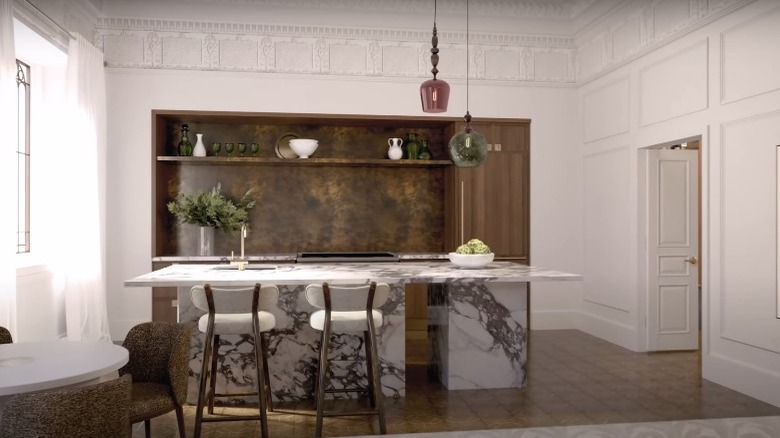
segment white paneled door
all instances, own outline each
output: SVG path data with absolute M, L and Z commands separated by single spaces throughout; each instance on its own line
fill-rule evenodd
M 699 348 L 698 238 L 698 182 L 697 151 L 678 149 L 657 149 L 649 151 L 648 170 L 648 272 L 647 334 L 649 351 L 681 350 L 694 350 Z

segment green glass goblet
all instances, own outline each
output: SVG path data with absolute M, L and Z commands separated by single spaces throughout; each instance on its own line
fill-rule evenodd
M 221 143 L 217 142 L 213 142 L 212 145 L 212 150 L 215 156 L 219 155 L 219 153 L 221 150 Z
M 258 143 L 251 143 L 250 146 L 250 150 L 252 154 L 253 155 L 257 155 L 259 151 L 259 147 Z
M 247 147 L 246 143 L 242 142 L 239 142 L 238 145 L 238 151 L 240 155 L 244 155 L 247 149 Z
M 225 150 L 228 155 L 232 154 L 232 153 L 234 149 L 234 144 L 232 143 L 226 143 L 225 146 Z

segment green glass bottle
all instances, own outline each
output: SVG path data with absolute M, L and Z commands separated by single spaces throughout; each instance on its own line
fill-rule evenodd
M 406 149 L 406 158 L 408 159 L 415 160 L 419 158 L 419 144 L 416 137 L 416 133 L 408 133 L 407 138 L 406 145 L 405 143 Z
M 428 147 L 428 144 L 427 140 L 422 140 L 420 141 L 421 145 L 419 152 L 419 159 L 424 160 L 429 160 L 432 158 L 431 153 Z
M 193 147 L 189 139 L 188 134 L 189 127 L 188 124 L 181 124 L 181 138 L 178 147 L 178 152 L 180 156 L 191 156 L 193 152 Z

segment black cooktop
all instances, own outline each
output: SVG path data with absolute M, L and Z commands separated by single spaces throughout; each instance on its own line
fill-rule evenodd
M 296 259 L 296 263 L 317 262 L 397 262 L 401 259 L 397 254 L 389 252 L 298 252 Z

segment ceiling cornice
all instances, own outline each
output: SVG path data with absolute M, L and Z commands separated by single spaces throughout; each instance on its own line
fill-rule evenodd
M 412 13 L 431 13 L 433 0 L 270 0 L 177 0 L 177 4 L 205 5 L 243 6 L 274 7 L 296 9 L 327 9 L 331 10 Z M 529 0 L 525 1 L 511 0 L 470 0 L 470 12 L 476 16 L 512 18 L 542 18 L 567 20 L 575 18 L 599 0 Z M 463 15 L 466 8 L 464 0 L 437 0 L 439 12 Z M 113 1 L 128 1 L 126 0 L 103 0 L 104 5 Z M 167 0 L 158 0 L 159 4 Z

